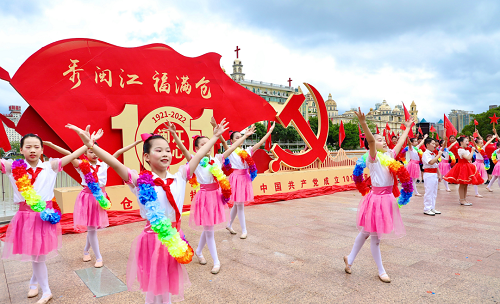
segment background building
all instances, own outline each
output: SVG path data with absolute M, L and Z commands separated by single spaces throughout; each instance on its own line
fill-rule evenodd
M 489 105 L 489 110 L 493 109 L 498 107 L 498 105 Z
M 470 111 L 458 110 L 452 109 L 448 116 L 449 119 L 454 126 L 457 130 L 459 132 L 461 132 L 464 127 L 470 123 L 473 119 L 472 115 L 474 111 Z
M 14 105 L 10 105 L 9 108 L 10 113 L 8 114 L 2 114 L 12 121 L 17 125 L 18 121 L 19 121 L 22 114 L 21 111 L 21 106 Z M 21 135 L 17 133 L 14 129 L 10 128 L 8 128 L 4 123 L 3 125 L 5 130 L 8 138 L 10 142 L 19 142 L 21 139 Z

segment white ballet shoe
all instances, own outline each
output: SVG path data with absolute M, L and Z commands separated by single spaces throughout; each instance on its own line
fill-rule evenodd
M 232 227 L 226 227 L 227 230 L 232 234 L 236 234 L 236 232 L 233 228 L 232 230 Z
M 247 237 L 247 232 L 245 232 L 241 234 L 240 239 L 246 239 Z
M 94 266 L 95 268 L 99 268 L 103 267 L 103 261 L 102 259 L 98 259 L 97 261 L 96 259 L 96 262 Z
M 198 259 L 200 264 L 203 265 L 207 264 L 207 262 L 205 258 L 201 255 L 199 255 L 195 253 L 195 254 Z
M 423 195 L 419 193 L 418 193 L 416 194 L 415 195 L 415 196 L 420 197 L 424 196 Z
M 30 284 L 30 288 L 27 297 L 29 298 L 36 297 L 39 293 L 39 291 L 38 284 Z M 36 286 L 36 288 L 34 289 L 31 288 L 32 286 Z
M 348 256 L 344 256 L 344 259 L 343 257 L 345 264 L 345 272 L 349 274 L 353 273 L 352 272 L 351 267 L 353 265 L 349 265 L 348 262 Z
M 214 266 L 211 271 L 212 274 L 218 274 L 220 271 L 220 267 L 222 266 L 218 265 L 214 265 Z
M 84 251 L 83 260 L 84 262 L 88 262 L 92 260 L 91 259 L 90 253 L 85 253 Z
M 460 206 L 461 205 L 468 206 L 472 206 L 472 203 L 467 202 L 465 199 L 459 199 Z
M 451 190 L 450 189 L 446 189 L 446 192 L 451 192 Z
M 478 194 L 476 195 L 475 196 L 475 197 L 482 198 L 483 198 L 483 196 L 479 194 Z
M 49 302 L 53 297 L 52 294 L 48 294 L 50 295 L 42 296 L 42 297 L 38 302 L 37 300 L 36 304 L 45 304 Z
M 391 281 L 390 277 L 385 273 L 381 275 L 379 275 L 379 279 L 383 282 L 386 283 L 390 283 Z
M 493 192 L 493 190 L 489 189 L 491 188 L 486 187 L 486 190 L 490 192 Z

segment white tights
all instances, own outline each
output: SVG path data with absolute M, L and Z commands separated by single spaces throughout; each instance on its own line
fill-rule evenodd
M 416 183 L 416 179 L 412 178 L 413 187 L 415 194 L 418 194 L 419 196 L 419 193 L 417 189 Z
M 478 189 L 478 185 L 474 185 L 475 195 L 479 195 Z
M 379 275 L 386 273 L 382 263 L 380 248 L 380 242 L 379 238 L 375 235 L 371 235 L 371 244 L 370 248 L 371 248 L 372 255 L 378 267 Z M 364 244 L 366 240 L 370 235 L 370 233 L 365 231 L 364 232 L 364 228 L 358 235 L 355 240 L 352 250 L 348 257 L 348 264 L 351 265 L 353 264 L 355 258 Z
M 237 204 L 235 203 L 232 208 L 230 214 L 231 219 L 230 220 L 228 227 L 232 227 L 232 225 L 236 217 L 237 214 L 238 216 L 243 234 L 247 232 L 246 227 L 244 209 L 244 204 Z
M 90 248 L 92 248 L 97 260 L 102 261 L 102 257 L 100 253 L 99 247 L 99 243 L 97 237 L 97 228 L 94 226 L 88 226 L 87 229 L 87 234 L 86 245 L 84 249 L 84 254 L 88 254 Z
M 449 184 L 446 180 L 442 179 L 443 182 L 445 186 L 446 190 L 451 190 L 449 188 Z
M 500 180 L 499 176 L 493 175 L 491 180 L 489 184 L 487 186 L 488 189 L 491 189 L 491 185 L 493 185 L 496 180 L 498 180 L 498 184 L 500 188 Z
M 51 294 L 51 291 L 49 287 L 48 278 L 48 273 L 45 261 L 45 256 L 38 256 L 38 260 L 37 262 L 33 261 L 32 263 L 33 273 L 32 277 L 30 280 L 30 289 L 35 289 L 37 288 L 36 284 L 39 284 L 41 289 L 42 289 L 43 295 L 42 297 Z
M 167 299 L 164 300 L 162 295 L 155 295 L 151 292 L 147 292 L 146 295 L 146 299 L 145 304 L 171 304 L 170 295 L 171 294 L 169 294 Z
M 216 246 L 214 235 L 214 226 L 204 226 L 204 230 L 202 233 L 200 237 L 199 244 L 196 250 L 196 254 L 199 256 L 202 256 L 202 250 L 206 244 L 208 248 L 211 255 L 213 259 L 214 265 L 220 265 L 220 260 L 219 262 Z

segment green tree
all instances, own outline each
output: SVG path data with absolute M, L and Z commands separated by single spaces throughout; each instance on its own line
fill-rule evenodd
M 265 136 L 267 132 L 267 130 L 264 124 L 258 122 L 254 124 L 256 128 L 255 134 L 258 139 L 259 140 Z
M 352 150 L 360 148 L 359 143 L 359 132 L 357 123 L 349 122 L 344 124 L 345 138 L 341 145 L 344 150 Z M 334 149 L 339 149 L 339 133 L 340 125 L 335 123 L 332 128 L 332 134 L 329 140 Z
M 459 134 L 462 135 L 472 136 L 474 131 L 476 127 L 480 135 L 484 138 L 489 134 L 493 134 L 493 126 L 489 117 L 492 117 L 495 113 L 497 117 L 500 117 L 500 107 L 496 107 L 498 108 L 491 109 L 485 112 L 473 115 L 473 119 L 478 121 L 478 126 L 475 125 L 473 120 L 466 126 L 463 129 Z M 495 125 L 496 130 L 500 133 L 500 124 Z M 500 123 L 500 119 L 498 122 Z
M 11 150 L 9 151 L 14 151 L 17 153 L 15 154 L 20 154 L 20 142 L 16 141 L 12 141 L 14 142 L 10 142 L 11 146 Z
M 373 135 L 374 134 L 376 133 L 376 124 L 374 122 L 367 120 L 367 123 L 369 128 Z M 351 119 L 351 123 L 353 123 L 357 125 L 359 125 L 359 119 L 355 116 Z

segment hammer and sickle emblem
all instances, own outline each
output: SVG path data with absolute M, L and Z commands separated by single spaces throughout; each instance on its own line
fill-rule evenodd
M 276 144 L 274 144 L 271 150 L 275 158 L 269 165 L 270 172 L 276 172 L 280 170 L 280 164 L 283 163 L 288 166 L 294 168 L 301 168 L 309 165 L 318 159 L 323 162 L 327 156 L 327 152 L 324 148 L 327 139 L 329 128 L 327 111 L 325 103 L 318 91 L 310 84 L 304 83 L 314 99 L 317 108 L 318 118 L 318 135 L 314 134 L 308 123 L 301 114 L 300 109 L 305 99 L 304 95 L 291 95 L 286 102 L 284 107 L 277 116 L 278 121 L 286 128 L 291 123 L 292 123 L 310 150 L 300 154 L 293 154 L 286 151 Z

